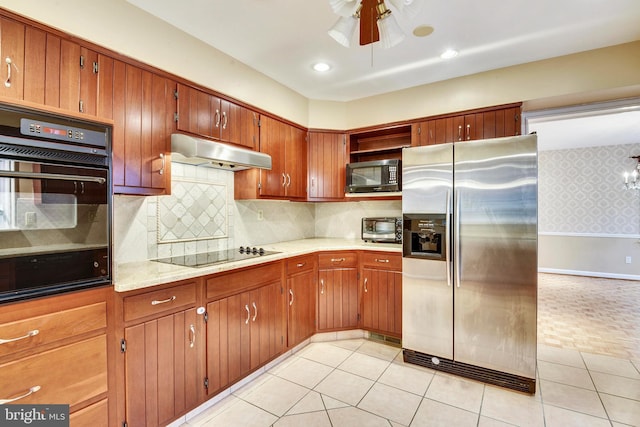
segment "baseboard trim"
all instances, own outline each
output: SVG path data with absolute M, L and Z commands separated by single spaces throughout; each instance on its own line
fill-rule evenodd
M 632 275 L 611 273 L 603 272 L 583 271 L 573 270 L 559 269 L 543 268 L 539 268 L 538 271 L 540 273 L 546 273 L 568 275 L 605 278 L 615 279 L 630 280 L 640 280 L 640 275 Z

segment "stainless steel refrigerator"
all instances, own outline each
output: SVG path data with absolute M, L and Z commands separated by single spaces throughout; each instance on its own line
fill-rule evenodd
M 402 344 L 405 361 L 530 393 L 535 393 L 537 297 L 537 135 L 522 136 L 419 147 L 405 148 L 402 155 L 403 190 L 402 199 L 403 221 L 403 321 Z

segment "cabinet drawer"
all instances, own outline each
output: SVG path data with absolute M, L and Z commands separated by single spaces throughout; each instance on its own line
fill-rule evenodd
M 106 328 L 106 302 L 102 302 L 76 308 L 15 321 L 0 325 L 0 356 L 6 356 L 22 350 L 26 350 L 89 332 Z
M 316 254 L 297 257 L 291 258 L 286 261 L 287 275 L 297 274 L 309 271 L 314 269 L 316 264 Z
M 106 335 L 101 335 L 96 337 L 58 348 L 12 362 L 0 366 L 0 399 L 17 399 L 10 403 L 21 404 L 69 404 L 72 412 L 74 405 L 92 398 L 107 392 L 107 362 Z
M 400 271 L 402 270 L 402 256 L 399 254 L 388 252 L 362 252 L 362 266 L 366 267 L 383 269 L 387 270 Z
M 245 269 L 240 271 L 218 274 L 207 279 L 206 282 L 206 295 L 208 300 L 216 299 L 236 294 L 246 290 L 258 287 L 259 285 L 271 283 L 280 280 L 282 276 L 282 266 L 281 262 L 275 262 Z
M 125 322 L 160 313 L 174 312 L 187 307 L 195 305 L 196 299 L 196 283 L 189 283 L 182 285 L 148 292 L 124 298 L 123 302 L 124 320 Z
M 98 402 L 80 410 L 70 414 L 70 427 L 109 427 L 108 422 L 108 399 L 104 399 Z
M 357 253 L 351 252 L 323 252 L 318 255 L 318 264 L 319 269 L 338 268 L 353 268 L 357 267 Z

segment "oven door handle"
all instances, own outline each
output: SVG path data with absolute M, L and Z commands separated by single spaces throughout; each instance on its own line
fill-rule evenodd
M 39 173 L 15 171 L 0 171 L 0 178 L 9 178 L 32 179 L 52 179 L 70 181 L 76 181 L 95 182 L 103 185 L 106 181 L 106 178 L 89 176 L 79 175 L 54 174 L 48 173 Z

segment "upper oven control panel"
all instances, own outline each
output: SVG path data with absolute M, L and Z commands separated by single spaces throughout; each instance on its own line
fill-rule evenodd
M 106 145 L 106 137 L 105 133 L 88 129 L 68 126 L 25 118 L 20 118 L 20 131 L 22 135 L 33 137 L 47 138 L 71 142 L 76 142 L 84 144 L 98 146 L 104 148 Z

